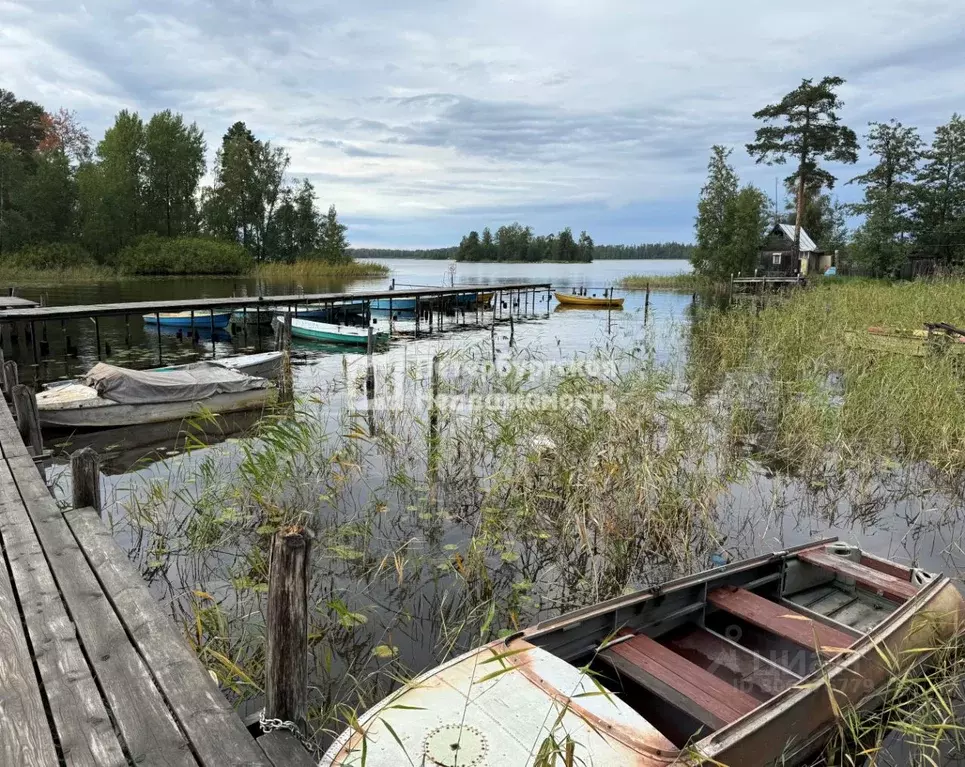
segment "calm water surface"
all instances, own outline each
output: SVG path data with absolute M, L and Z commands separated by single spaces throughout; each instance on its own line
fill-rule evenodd
M 793 545 L 824 535 L 838 535 L 878 554 L 916 562 L 929 570 L 962 573 L 961 524 L 953 510 L 955 501 L 928 487 L 927 479 L 914 483 L 881 481 L 873 487 L 846 488 L 838 497 L 761 467 L 719 500 L 730 530 L 729 549 L 736 556 Z M 267 283 L 246 279 L 177 279 L 23 288 L 18 294 L 56 304 L 80 304 L 165 298 L 381 290 L 394 278 L 398 289 L 413 286 L 548 283 L 563 290 L 581 286 L 598 295 L 628 274 L 668 275 L 690 271 L 684 261 L 604 261 L 591 264 L 455 264 L 445 261 L 389 260 L 390 278 L 298 284 Z M 624 312 L 560 310 L 541 293 L 530 317 L 514 325 L 515 346 L 545 360 L 569 360 L 601 347 L 633 349 L 646 325 L 658 359 L 672 357 L 690 317 L 692 296 L 679 293 L 654 291 L 646 318 L 643 292 L 617 291 L 626 298 Z M 390 638 L 404 667 L 415 672 L 441 661 L 438 623 L 452 583 L 436 578 L 394 590 L 382 584 L 360 582 L 350 567 L 328 574 L 345 603 L 368 614 L 369 622 L 358 641 L 340 649 L 336 663 L 357 673 L 375 647 Z M 204 450 L 181 456 L 170 427 L 151 427 L 115 434 L 70 438 L 70 448 L 91 442 L 106 458 L 107 497 L 123 501 L 144 492 L 153 480 L 190 469 L 204 458 Z M 116 364 L 144 367 L 271 348 L 269 338 L 240 328 L 213 338 L 203 334 L 198 343 L 153 331 L 132 318 L 129 326 L 120 318 L 100 321 L 101 358 Z M 32 366 L 23 337 L 15 349 L 5 337 L 6 353 L 24 362 L 21 378 L 48 380 L 79 375 L 97 361 L 97 340 L 91 322 L 47 328 L 51 359 Z M 293 352 L 295 389 L 303 395 L 331 390 L 333 381 L 363 374 L 364 357 L 350 351 L 325 349 L 296 342 Z M 458 322 L 447 332 L 419 339 L 397 339 L 379 358 L 380 369 L 390 369 L 450 348 L 482 347 L 492 342 L 490 328 L 460 329 Z M 386 555 L 408 538 L 425 537 L 427 532 L 396 509 L 377 530 L 385 539 Z M 471 531 L 457 523 L 439 532 L 431 546 L 457 548 Z M 319 409 L 320 417 L 329 419 L 333 429 L 342 428 L 341 409 L 354 398 L 342 394 Z M 495 339 L 501 353 L 507 351 L 509 327 L 500 324 Z M 56 465 L 51 471 L 61 493 L 67 493 L 63 474 Z M 373 499 L 368 488 L 360 487 L 356 496 L 361 507 Z M 233 418 L 239 432 L 252 425 L 255 416 Z M 152 459 L 139 465 L 134 462 L 149 452 Z M 334 687 L 330 697 L 339 699 L 340 691 Z M 181 586 L 193 586 L 188 575 Z

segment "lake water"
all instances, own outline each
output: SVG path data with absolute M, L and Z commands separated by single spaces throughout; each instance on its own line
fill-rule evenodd
M 374 648 L 391 645 L 402 668 L 413 673 L 439 662 L 451 652 L 446 640 L 454 636 L 456 648 L 473 644 L 477 623 L 456 624 L 472 613 L 475 596 L 462 591 L 456 573 L 432 569 L 455 554 L 473 532 L 472 524 L 456 519 L 440 525 L 411 513 L 411 491 L 400 489 L 364 535 L 356 529 L 365 508 L 381 504 L 386 485 L 393 483 L 391 457 L 382 455 L 373 471 L 353 488 L 353 508 L 328 510 L 329 523 L 347 526 L 365 539 L 362 560 L 332 555 L 356 547 L 356 538 L 326 541 L 317 562 L 322 608 L 340 616 L 328 634 L 324 658 L 316 651 L 313 680 L 326 704 L 351 701 L 355 692 L 343 683 L 348 674 L 374 676 L 381 666 L 373 657 Z M 727 536 L 727 553 L 736 556 L 777 549 L 833 534 L 880 555 L 916 562 L 928 570 L 962 573 L 961 525 L 954 500 L 933 489 L 926 476 L 911 483 L 890 478 L 833 492 L 758 466 L 720 496 L 716 513 Z M 23 288 L 17 294 L 55 304 L 79 304 L 164 298 L 382 290 L 394 277 L 397 289 L 413 286 L 548 283 L 559 289 L 583 288 L 598 295 L 629 274 L 669 275 L 689 271 L 689 263 L 678 261 L 604 261 L 591 264 L 454 264 L 445 261 L 389 260 L 389 279 L 276 285 L 245 279 L 152 280 Z M 691 295 L 655 290 L 645 314 L 643 292 L 616 292 L 626 298 L 624 311 L 560 311 L 541 294 L 531 312 L 511 329 L 517 355 L 531 350 L 534 359 L 565 362 L 601 348 L 633 349 L 645 333 L 656 362 L 676 358 L 692 313 Z M 72 448 L 91 443 L 106 457 L 106 497 L 122 506 L 151 497 L 160 485 L 195 471 L 215 449 L 182 454 L 183 442 L 168 426 L 62 438 Z M 364 376 L 365 358 L 360 354 L 295 342 L 293 351 L 295 393 L 315 401 L 323 433 L 357 429 L 358 382 Z M 121 319 L 103 319 L 100 328 L 101 357 L 116 364 L 150 368 L 161 358 L 165 364 L 269 348 L 269 337 L 245 329 L 197 342 L 156 333 L 132 320 L 130 327 Z M 377 357 L 379 387 L 389 375 L 446 350 L 479 348 L 484 356 L 493 343 L 502 359 L 509 353 L 510 327 L 461 327 L 459 320 L 447 321 L 445 332 L 419 338 L 399 338 Z M 186 587 L 219 594 L 226 604 L 247 616 L 251 603 L 234 604 L 238 571 L 219 572 L 207 560 L 201 569 L 176 556 L 161 578 L 155 552 L 142 552 L 138 559 L 160 597 L 181 601 Z M 51 359 L 34 366 L 23 364 L 20 377 L 48 380 L 77 375 L 97 360 L 97 344 L 92 322 L 67 324 L 72 349 L 66 349 L 61 328 L 47 328 Z M 510 599 L 528 570 L 498 563 L 492 568 L 492 592 Z M 402 549 L 423 564 L 414 580 L 376 578 Z M 554 601 L 528 601 L 520 610 L 521 620 L 554 613 Z M 202 481 L 177 503 L 202 510 L 206 482 Z M 309 508 L 320 492 L 306 476 L 305 487 L 291 487 L 289 501 L 304 492 Z M 7 357 L 30 361 L 23 338 L 15 349 L 5 337 Z M 123 524 L 117 536 L 132 549 L 145 545 Z M 240 458 L 239 449 L 228 448 L 223 471 L 230 471 Z M 67 494 L 63 472 L 58 465 L 50 471 L 60 493 Z M 255 416 L 232 419 L 239 433 L 253 424 Z M 353 624 L 356 611 L 366 622 Z

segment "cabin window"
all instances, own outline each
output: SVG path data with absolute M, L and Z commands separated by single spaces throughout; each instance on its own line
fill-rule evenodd
M 772 257 L 772 264 L 775 265 L 780 265 L 781 263 L 782 258 L 781 254 L 773 254 Z

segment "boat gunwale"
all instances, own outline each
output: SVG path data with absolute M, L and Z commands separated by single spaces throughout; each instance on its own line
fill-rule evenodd
M 845 650 L 820 663 L 816 669 L 791 687 L 761 702 L 759 706 L 736 720 L 693 744 L 693 748 L 700 749 L 700 756 L 711 758 L 725 748 L 738 742 L 749 733 L 766 726 L 772 718 L 793 708 L 815 691 L 815 682 L 829 685 L 853 666 L 870 657 L 870 652 L 899 632 L 909 628 L 909 622 L 922 612 L 923 607 L 941 594 L 947 586 L 955 588 L 950 578 L 942 574 L 921 588 L 914 597 L 898 605 L 894 611 L 869 631 L 862 634 Z M 871 699 L 881 689 L 879 683 L 870 694 L 860 700 Z M 714 747 L 711 751 L 704 751 L 702 747 Z M 922 660 L 916 660 L 913 665 L 921 664 Z
M 622 608 L 634 606 L 653 598 L 690 587 L 717 576 L 738 573 L 769 562 L 787 558 L 808 549 L 827 545 L 839 541 L 839 536 L 829 537 L 749 559 L 737 561 L 723 566 L 711 568 L 626 595 L 622 595 L 600 603 L 587 606 L 539 623 L 532 627 L 507 638 L 507 644 L 514 638 L 534 639 L 559 628 L 577 618 L 584 620 Z

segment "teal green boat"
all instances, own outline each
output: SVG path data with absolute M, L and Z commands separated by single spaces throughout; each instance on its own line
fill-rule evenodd
M 331 324 L 307 320 L 292 318 L 292 337 L 331 343 L 348 344 L 366 344 L 368 340 L 368 329 L 364 327 Z M 381 343 L 388 340 L 388 332 L 373 332 L 374 343 Z

